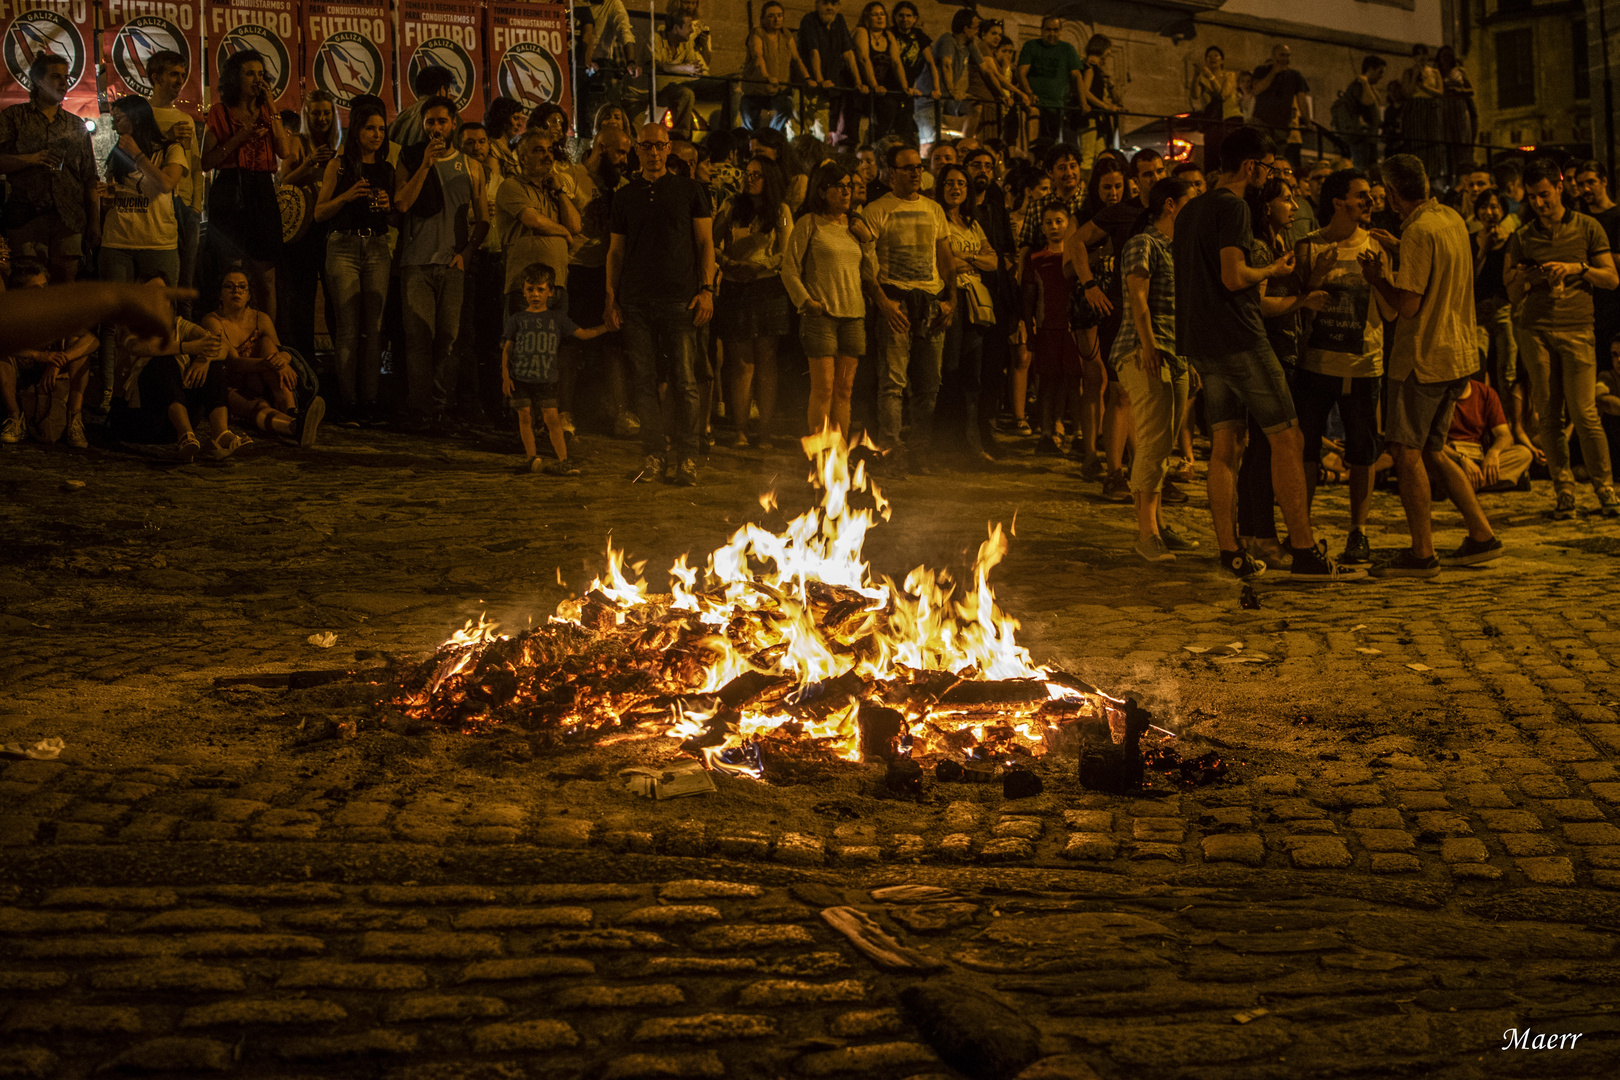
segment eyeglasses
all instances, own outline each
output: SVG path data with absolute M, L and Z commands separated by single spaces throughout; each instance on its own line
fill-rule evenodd
M 901 172 L 920 172 L 923 168 L 921 163 L 907 165 L 898 165 L 892 166 L 892 171 Z
M 669 142 L 645 141 L 641 141 L 636 144 L 639 149 L 648 152 L 655 152 L 660 151 L 667 152 L 670 148 Z
M 853 191 L 853 183 L 847 179 L 827 186 L 832 190 Z
M 750 183 L 756 181 L 762 181 L 764 177 L 763 173 L 755 171 L 745 173 L 747 179 Z

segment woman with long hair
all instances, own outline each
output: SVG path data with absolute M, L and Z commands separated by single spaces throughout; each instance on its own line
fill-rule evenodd
M 1013 360 L 1008 372 L 1008 416 L 1003 425 L 1003 430 L 1019 436 L 1031 436 L 1034 432 L 1026 415 L 1030 372 L 1034 357 L 1030 338 L 1023 320 L 1018 320 L 1014 332 Z M 1051 191 L 1051 178 L 1045 171 L 1031 163 L 1017 164 L 1009 173 L 1007 184 L 1013 203 L 1009 216 L 1013 236 L 1023 236 L 1027 214 L 1039 214 Z
M 1289 569 L 1293 562 L 1277 538 L 1269 438 L 1250 417 L 1247 446 L 1239 472 L 1237 532 L 1242 548 L 1269 568 Z M 1304 307 L 1320 310 L 1326 294 L 1302 295 L 1297 266 L 1295 276 L 1268 279 L 1257 286 L 1269 344 L 1292 383 L 1298 360 L 1300 318 L 1298 312 Z M 1280 256 L 1294 253 L 1286 235 L 1299 209 L 1292 181 L 1274 175 L 1247 197 L 1254 236 L 1247 262 L 1252 266 L 1270 265 Z
M 1224 51 L 1218 45 L 1212 44 L 1205 51 L 1203 64 L 1195 66 L 1189 92 L 1190 104 L 1204 134 L 1203 160 L 1206 172 L 1212 174 L 1219 170 L 1220 146 L 1228 129 L 1241 125 L 1243 117 L 1236 72 L 1226 69 Z
M 732 198 L 718 215 L 714 228 L 714 240 L 722 281 L 715 313 L 715 332 L 722 342 L 724 363 L 730 370 L 730 413 L 736 424 L 734 447 L 747 447 L 751 407 L 757 399 L 759 418 L 753 441 L 763 449 L 770 446 L 777 394 L 777 352 L 780 338 L 791 330 L 789 299 L 781 277 L 782 258 L 794 225 L 787 203 L 787 184 L 781 168 L 767 157 L 754 156 L 745 167 L 743 191 Z
M 863 222 L 849 211 L 854 172 L 836 161 L 823 164 L 808 183 L 809 194 L 799 212 L 782 259 L 781 277 L 791 302 L 801 314 L 800 339 L 812 374 L 806 425 L 811 435 L 828 426 L 849 436 L 852 392 L 859 361 L 866 351 L 865 306 L 862 290 L 863 275 L 876 278 L 874 239 Z
M 969 96 L 973 105 L 964 124 L 964 136 L 973 136 L 982 129 L 997 134 L 1002 130 L 1001 123 L 1006 118 L 1019 115 L 1029 99 L 1013 82 L 1008 71 L 1002 69 L 997 54 L 1006 37 L 1002 20 L 984 18 L 979 23 L 976 41 L 981 60 L 968 66 Z
M 1441 77 L 1442 93 L 1440 104 L 1440 121 L 1441 137 L 1447 144 L 1445 148 L 1450 177 L 1454 183 L 1460 181 L 1476 162 L 1473 145 L 1477 127 L 1477 115 L 1474 89 L 1452 46 L 1444 45 L 1436 52 L 1436 69 Z
M 517 175 L 519 168 L 514 151 L 515 140 L 526 130 L 528 116 L 524 113 L 522 102 L 502 96 L 492 101 L 486 110 L 483 122 L 490 141 L 491 150 L 497 161 L 503 176 Z
M 295 152 L 281 163 L 280 180 L 281 185 L 318 185 L 324 174 L 326 164 L 334 157 L 340 144 L 342 132 L 336 118 L 335 100 L 329 92 L 317 88 L 306 92 L 302 103 L 300 131 L 293 135 Z
M 274 186 L 278 161 L 295 154 L 294 143 L 271 104 L 269 80 L 262 55 L 252 49 L 231 54 L 220 67 L 216 84 L 219 98 L 206 115 L 202 166 L 215 171 L 208 199 L 208 231 L 220 263 L 243 262 L 256 305 L 274 320 L 276 310 L 275 271 L 282 258 L 282 222 Z
M 947 225 L 947 238 L 957 269 L 957 295 L 964 298 L 947 329 L 943 348 L 941 406 L 954 399 L 960 401 L 968 455 L 977 465 L 993 460 L 984 447 L 980 408 L 982 386 L 983 326 L 995 323 L 990 294 L 979 274 L 996 270 L 1000 263 L 981 225 L 975 220 L 973 185 L 964 166 L 954 164 L 945 166 L 936 177 L 932 195 L 944 209 Z M 989 319 L 988 324 L 975 317 L 976 309 Z M 942 407 L 936 415 L 948 414 L 954 410 Z M 942 441 L 936 436 L 936 453 Z
M 1116 252 L 1109 226 L 1126 213 L 1124 171 L 1112 154 L 1099 155 L 1088 179 L 1086 193 L 1065 243 L 1065 271 L 1075 283 L 1071 304 L 1070 324 L 1076 335 L 1082 362 L 1082 395 L 1079 403 L 1078 436 L 1069 453 L 1082 463 L 1082 477 L 1091 480 L 1106 472 L 1105 495 L 1115 499 L 1122 490 L 1128 499 L 1128 481 L 1121 466 L 1123 447 L 1104 434 L 1108 421 L 1117 419 L 1118 391 L 1114 395 L 1114 412 L 1105 411 L 1105 402 L 1114 379 L 1105 364 L 1122 316 Z M 1061 454 L 1062 447 L 1045 439 L 1037 448 L 1038 453 Z M 1105 453 L 1099 457 L 1097 442 L 1103 441 Z M 1067 413 L 1068 402 L 1058 406 Z
M 881 0 L 873 0 L 863 8 L 857 27 L 853 32 L 857 62 L 865 74 L 865 81 L 870 88 L 869 107 L 870 124 L 863 141 L 871 143 L 895 131 L 902 101 L 907 96 L 899 39 L 889 30 L 889 14 Z
M 111 113 L 118 138 L 106 161 L 107 184 L 100 189 L 100 228 L 99 275 L 102 280 L 121 282 L 143 281 L 160 274 L 170 285 L 178 285 L 180 268 L 179 231 L 172 193 L 189 171 L 184 145 L 168 140 L 158 126 L 148 100 L 131 94 L 113 103 Z M 103 386 L 112 388 L 116 356 L 114 328 L 109 322 L 102 330 L 102 362 Z
M 324 261 L 326 290 L 335 313 L 334 339 L 339 398 L 347 423 L 377 423 L 381 354 L 381 329 L 390 276 L 391 258 L 388 229 L 396 178 L 395 168 L 387 162 L 387 122 L 383 106 L 369 103 L 352 106 L 342 152 L 327 164 L 314 212 L 316 219 L 329 224 Z

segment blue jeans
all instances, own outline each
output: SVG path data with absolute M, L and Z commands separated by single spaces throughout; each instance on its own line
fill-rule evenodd
M 785 91 L 775 95 L 765 94 L 743 94 L 741 101 L 741 114 L 742 126 L 748 130 L 758 130 L 768 128 L 785 131 L 788 124 L 793 118 L 793 95 Z
M 459 329 L 464 287 L 464 270 L 446 265 L 406 265 L 401 270 L 406 345 L 407 407 L 414 412 L 443 411 L 451 404 L 456 388 L 456 356 L 454 348 Z
M 667 383 L 674 402 L 675 431 L 667 433 L 676 460 L 696 459 L 699 448 L 699 434 L 702 422 L 697 367 L 699 360 L 699 332 L 692 322 L 693 316 L 685 300 L 655 300 L 620 304 L 624 318 L 623 343 L 631 363 L 635 409 L 641 423 L 641 436 L 644 455 L 663 457 L 666 451 L 663 418 L 658 392 L 660 383 Z
M 182 288 L 195 288 L 197 260 L 200 241 L 200 229 L 201 219 L 199 213 L 182 199 L 177 197 L 172 201 L 179 234 L 178 253 L 179 257 L 178 286 Z M 176 310 L 182 317 L 191 318 L 193 311 L 193 300 L 182 300 L 175 303 Z
M 908 332 L 895 332 L 880 310 L 870 322 L 877 326 L 878 423 L 880 440 L 885 448 L 899 447 L 904 404 L 909 404 L 912 435 L 911 443 L 917 450 L 928 451 L 932 441 L 934 416 L 941 378 L 945 328 L 941 327 L 925 336 L 917 335 L 915 326 Z M 956 317 L 966 317 L 964 311 Z
M 390 278 L 391 257 L 387 233 L 364 237 L 351 233 L 333 232 L 328 236 L 325 260 L 325 283 L 336 317 L 334 339 L 336 372 L 341 403 L 348 408 L 360 403 L 371 405 L 377 401 L 381 364 L 381 327 Z
M 1297 416 L 1286 373 L 1267 340 L 1263 337 L 1247 349 L 1222 355 L 1191 355 L 1190 362 L 1203 380 L 1206 420 L 1212 430 L 1245 426 L 1247 417 L 1252 417 L 1262 431 L 1268 435 L 1296 426 Z
M 160 273 L 169 284 L 176 285 L 180 282 L 181 253 L 174 249 L 129 249 L 102 247 L 99 254 L 98 275 L 101 280 L 127 283 L 140 281 Z M 102 330 L 102 385 L 105 390 L 113 387 L 116 356 L 114 325 L 104 322 Z

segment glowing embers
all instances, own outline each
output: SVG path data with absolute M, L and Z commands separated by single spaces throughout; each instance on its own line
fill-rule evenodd
M 744 525 L 698 569 L 683 556 L 670 570 L 670 594 L 650 594 L 640 570 L 609 543 L 606 570 L 580 598 L 564 601 L 546 625 L 507 637 L 482 621 L 457 633 L 409 677 L 400 704 L 414 715 L 466 728 L 510 720 L 554 743 L 602 743 L 667 734 L 713 769 L 770 779 L 803 757 L 1010 763 L 1045 753 L 1062 724 L 1117 719 L 1119 702 L 1076 680 L 1035 665 L 1015 639 L 1018 624 L 998 608 L 988 578 L 1008 549 L 1001 526 L 992 526 L 974 561 L 971 585 L 962 589 L 947 572 L 915 568 L 900 585 L 873 574 L 861 555 L 867 530 L 890 514 L 890 505 L 867 474 L 866 463 L 877 455 L 868 442 L 851 449 L 836 432 L 803 439 L 821 502 L 775 533 L 757 524 Z M 879 750 L 867 730 L 879 714 L 891 730 Z

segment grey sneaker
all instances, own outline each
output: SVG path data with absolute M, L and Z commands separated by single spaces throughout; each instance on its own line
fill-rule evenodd
M 1408 547 L 1393 559 L 1375 566 L 1370 572 L 1371 576 L 1379 578 L 1400 577 L 1430 579 L 1437 577 L 1441 572 L 1441 565 L 1438 556 L 1418 557 Z
M 13 417 L 7 419 L 0 427 L 0 443 L 13 444 L 20 442 L 27 436 L 27 426 L 25 420 L 20 417 Z
M 1165 541 L 1157 534 L 1146 540 L 1138 540 L 1133 547 L 1137 554 L 1150 563 L 1158 563 L 1175 561 L 1176 556 L 1168 550 Z
M 87 449 L 89 445 L 82 418 L 76 416 L 69 422 L 62 440 L 71 447 L 81 449 Z
M 685 459 L 681 463 L 674 476 L 673 482 L 678 486 L 694 486 L 697 482 L 697 468 L 694 459 Z
M 1548 513 L 1552 520 L 1559 521 L 1571 520 L 1574 516 L 1576 506 L 1574 493 L 1570 491 L 1562 491 L 1557 493 L 1555 507 Z
M 1479 564 L 1501 558 L 1505 553 L 1504 548 L 1499 538 L 1493 535 L 1489 540 L 1481 542 L 1467 537 L 1461 547 L 1439 558 L 1440 564 L 1444 566 L 1462 566 Z
M 1195 550 L 1200 546 L 1200 541 L 1192 540 L 1185 537 L 1171 527 L 1166 526 L 1161 528 L 1160 535 L 1165 545 L 1166 549 L 1172 552 L 1187 552 Z
M 662 478 L 664 467 L 664 459 L 656 455 L 649 454 L 644 457 L 641 470 L 633 476 L 632 482 L 639 483 L 656 483 Z
M 1598 494 L 1601 516 L 1608 518 L 1620 517 L 1620 496 L 1610 487 L 1601 489 Z

